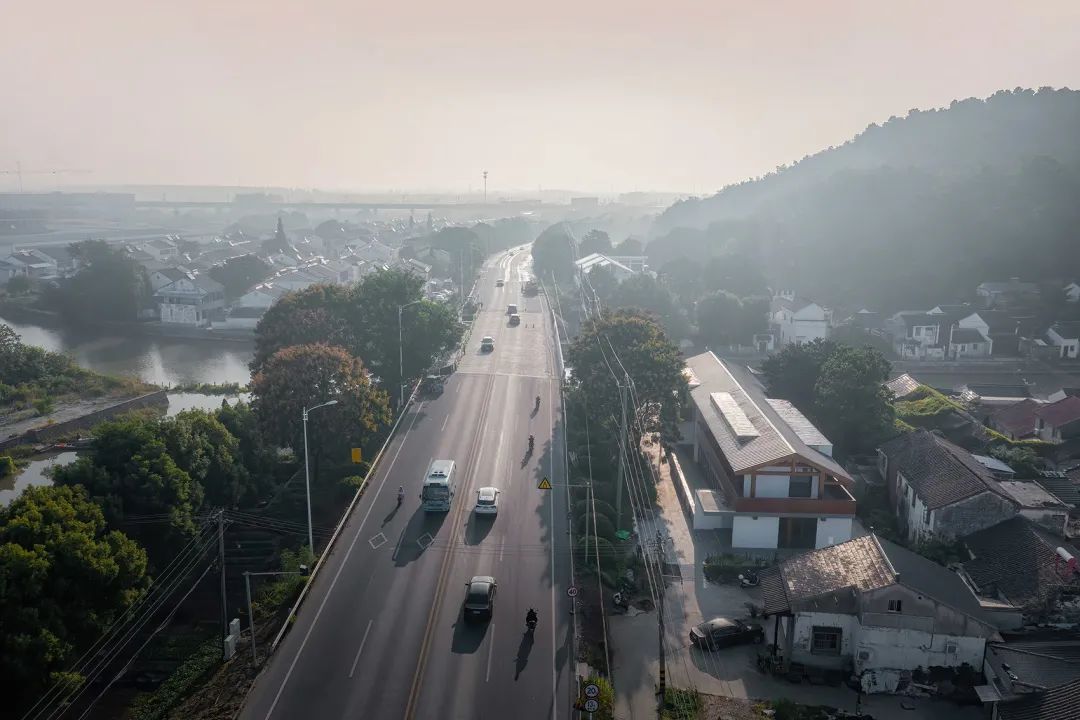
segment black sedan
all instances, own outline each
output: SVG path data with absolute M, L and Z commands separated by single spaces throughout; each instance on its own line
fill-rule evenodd
M 717 617 L 695 626 L 690 632 L 691 643 L 703 649 L 713 650 L 738 644 L 759 643 L 764 641 L 764 629 L 758 624 L 751 625 L 740 620 L 721 617 Z
M 464 605 L 465 619 L 488 619 L 492 617 L 497 585 L 494 578 L 490 576 L 474 576 L 467 586 L 468 588 Z

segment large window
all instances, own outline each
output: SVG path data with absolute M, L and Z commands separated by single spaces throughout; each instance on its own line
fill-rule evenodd
M 788 496 L 794 498 L 808 498 L 812 496 L 813 476 L 804 476 L 798 475 L 791 478 L 789 484 L 789 491 Z
M 812 642 L 811 653 L 818 655 L 840 655 L 842 633 L 841 629 L 836 627 L 814 626 L 812 630 Z

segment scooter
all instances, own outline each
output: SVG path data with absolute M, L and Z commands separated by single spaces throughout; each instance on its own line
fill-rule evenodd
M 756 571 L 748 570 L 745 575 L 741 573 L 738 577 L 740 584 L 742 588 L 754 587 L 759 585 L 759 577 Z
M 534 436 L 530 435 L 528 439 L 528 451 L 531 455 L 534 450 Z

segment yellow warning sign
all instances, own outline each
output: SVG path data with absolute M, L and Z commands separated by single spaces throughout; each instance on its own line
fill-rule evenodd
M 544 476 L 538 484 L 538 489 L 545 490 L 551 490 L 552 486 L 548 478 Z
M 361 448 L 351 448 L 351 458 L 352 462 L 357 464 L 362 461 L 362 453 Z

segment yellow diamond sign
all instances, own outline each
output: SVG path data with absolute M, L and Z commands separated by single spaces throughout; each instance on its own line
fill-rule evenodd
M 548 478 L 544 476 L 539 483 L 537 487 L 542 490 L 551 490 L 552 486 Z

